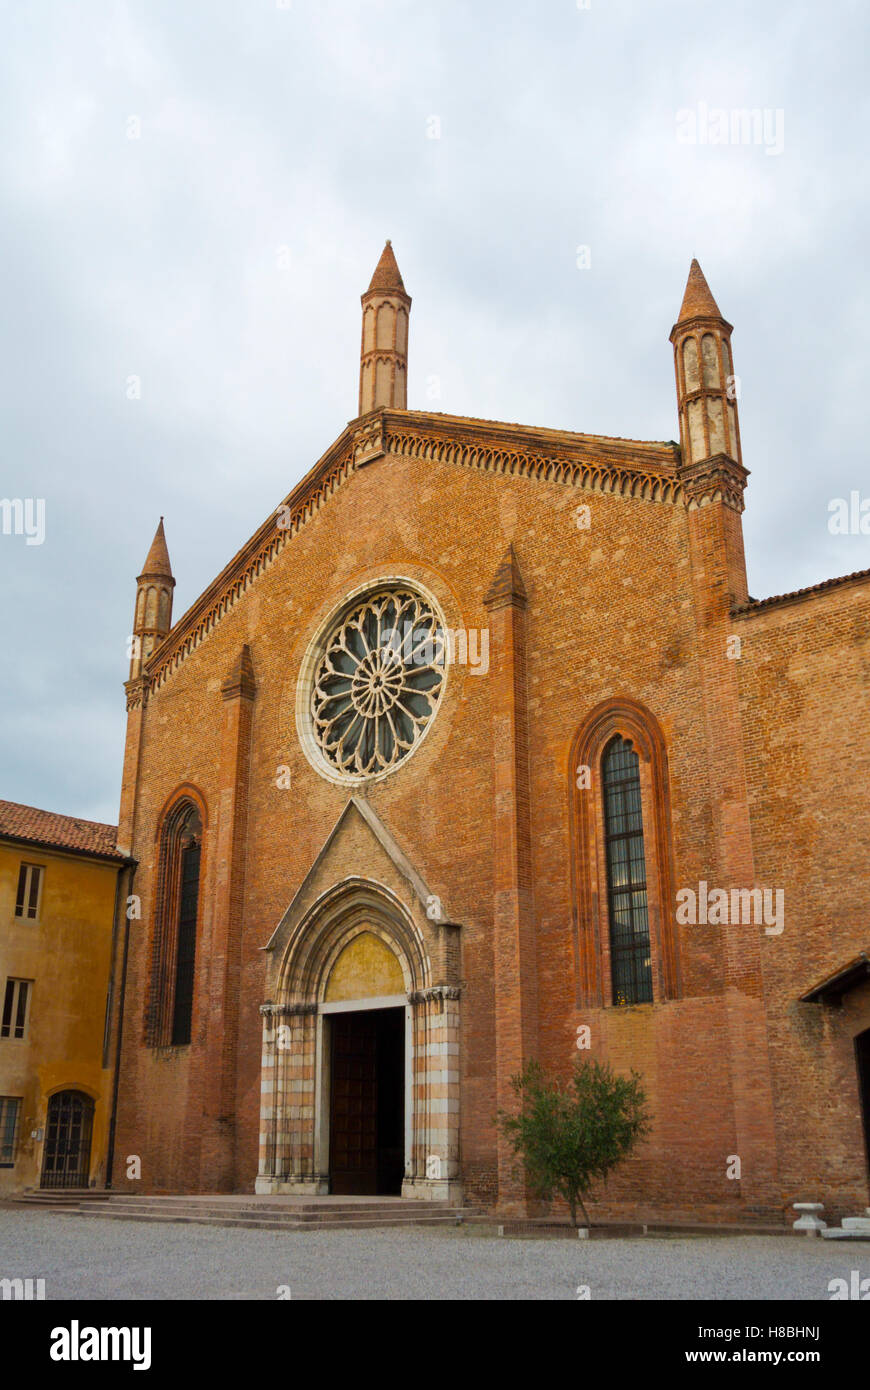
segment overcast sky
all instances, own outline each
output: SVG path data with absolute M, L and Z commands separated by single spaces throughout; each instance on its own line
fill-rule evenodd
M 0 497 L 45 499 L 45 542 L 0 534 L 3 633 L 0 696 L 0 797 L 109 822 L 117 819 L 125 720 L 126 645 L 139 569 L 163 513 L 181 614 L 357 412 L 360 298 L 387 237 L 391 237 L 412 303 L 408 406 L 595 433 L 666 441 L 679 435 L 669 335 L 692 257 L 697 256 L 733 333 L 745 465 L 752 470 L 744 518 L 751 593 L 762 598 L 870 565 L 870 537 L 829 534 L 828 501 L 870 488 L 865 439 L 868 386 L 868 24 L 865 0 L 712 4 L 705 0 L 498 0 L 133 0 L 129 3 L 8 0 L 0 6 L 0 215 L 2 463 Z M 718 109 L 767 111 L 766 144 L 701 143 Z

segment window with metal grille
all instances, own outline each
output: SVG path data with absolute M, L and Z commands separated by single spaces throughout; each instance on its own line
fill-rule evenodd
M 21 1101 L 19 1097 L 0 1096 L 0 1167 L 13 1167 L 15 1161 L 17 1132 Z
M 40 866 L 21 862 L 16 896 L 15 917 L 26 920 L 36 920 L 38 916 L 39 903 L 44 869 Z
M 47 1189 L 88 1187 L 94 1107 L 94 1100 L 85 1093 L 77 1091 L 66 1091 L 53 1094 L 48 1101 L 41 1187 Z
M 612 979 L 612 999 L 614 1004 L 633 1004 L 652 1001 L 652 976 L 639 765 L 639 758 L 628 740 L 617 735 L 607 746 L 602 757 L 602 766 Z
M 31 981 L 9 978 L 6 982 L 0 1026 L 0 1038 L 9 1039 L 25 1039 L 28 1020 L 28 1006 Z

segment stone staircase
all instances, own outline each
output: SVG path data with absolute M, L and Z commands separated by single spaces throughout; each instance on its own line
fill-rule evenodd
M 307 1198 L 206 1195 L 176 1196 L 142 1196 L 108 1192 L 80 1193 L 59 1194 L 50 1193 L 24 1194 L 15 1200 L 93 1219 L 131 1220 L 149 1223 L 186 1223 L 270 1230 L 361 1229 L 422 1225 L 458 1225 L 480 1213 L 480 1208 L 449 1206 L 443 1202 L 396 1198 L 336 1197 Z
M 112 1194 L 103 1190 L 75 1188 L 77 1189 L 26 1189 L 21 1193 L 14 1195 L 10 1200 L 18 1204 L 23 1204 L 56 1210 L 77 1211 L 84 1205 L 97 1202 L 106 1202 Z

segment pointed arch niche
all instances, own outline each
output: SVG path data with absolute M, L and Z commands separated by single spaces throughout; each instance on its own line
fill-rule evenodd
M 599 704 L 582 723 L 572 743 L 570 764 L 571 856 L 579 1006 L 609 1006 L 622 1002 L 614 998 L 611 942 L 612 930 L 603 781 L 603 758 L 615 738 L 625 739 L 638 757 L 642 815 L 653 1003 L 680 997 L 680 977 L 674 906 L 675 900 L 669 778 L 666 742 L 659 722 L 649 710 L 629 697 L 614 697 Z
M 258 1193 L 329 1193 L 336 1176 L 330 1129 L 334 1119 L 331 1091 L 333 1069 L 331 1052 L 339 1015 L 401 1010 L 404 1023 L 404 1083 L 401 1194 L 407 1197 L 457 1199 L 459 1193 L 459 987 L 433 983 L 433 965 L 426 939 L 406 906 L 384 884 L 352 877 L 323 892 L 296 922 L 286 915 L 269 943 L 268 987 L 272 998 L 261 1006 L 263 1036 Z

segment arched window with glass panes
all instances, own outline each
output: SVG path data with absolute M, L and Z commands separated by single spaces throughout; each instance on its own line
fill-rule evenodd
M 607 744 L 602 757 L 602 774 L 612 990 L 613 1004 L 633 1004 L 653 1001 L 649 915 L 639 759 L 629 740 L 618 735 Z
M 677 998 L 681 992 L 679 951 L 673 906 L 675 894 L 667 743 L 662 728 L 653 712 L 626 695 L 608 698 L 591 710 L 575 734 L 570 750 L 572 871 L 575 900 L 577 999 L 588 1006 L 642 1005 Z
M 198 915 L 199 911 L 203 824 L 201 811 L 191 799 L 180 798 L 165 816 L 159 839 L 160 846 L 150 994 L 146 1016 L 146 1038 L 153 1045 L 183 1046 L 190 1043 L 192 1034 Z

